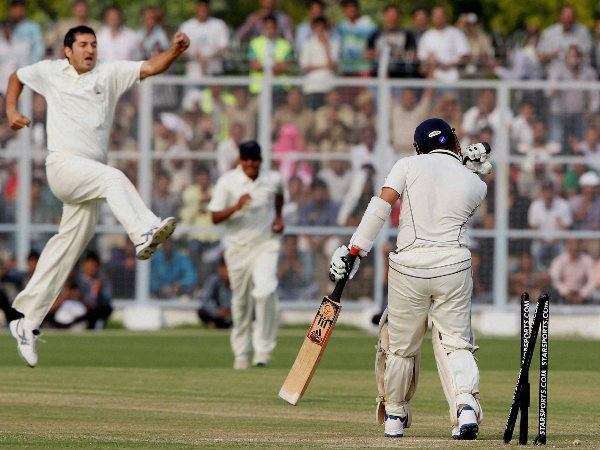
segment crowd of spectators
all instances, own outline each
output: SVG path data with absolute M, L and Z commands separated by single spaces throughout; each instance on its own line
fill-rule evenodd
M 399 7 L 391 3 L 383 6 L 377 18 L 364 13 L 358 0 L 341 1 L 342 19 L 333 21 L 323 0 L 307 1 L 305 19 L 296 25 L 274 0 L 266 0 L 236 29 L 213 15 L 209 0 L 197 0 L 194 15 L 177 27 L 192 39 L 181 67 L 170 72 L 198 80 L 197 84 L 153 86 L 153 170 L 152 208 L 159 216 L 176 216 L 181 224 L 176 242 L 162 250 L 152 262 L 152 296 L 159 298 L 198 298 L 208 277 L 218 269 L 222 247 L 206 209 L 216 177 L 237 164 L 237 146 L 244 140 L 257 138 L 261 79 L 268 70 L 281 81 L 274 89 L 271 134 L 273 163 L 281 171 L 286 183 L 285 225 L 315 227 L 356 226 L 364 207 L 395 159 L 413 154 L 412 134 L 418 122 L 437 115 L 453 125 L 463 145 L 484 140 L 495 146 L 503 123 L 509 123 L 509 228 L 519 230 L 540 230 L 537 237 L 512 239 L 509 244 L 511 271 L 509 290 L 512 296 L 525 286 L 541 290 L 553 287 L 565 303 L 597 302 L 600 277 L 585 264 L 585 275 L 557 270 L 555 260 L 585 253 L 593 260 L 600 260 L 600 248 L 590 240 L 579 241 L 576 247 L 552 233 L 567 230 L 600 231 L 600 96 L 597 90 L 560 89 L 559 81 L 597 81 L 600 55 L 600 26 L 593 32 L 577 21 L 575 7 L 563 6 L 556 24 L 541 30 L 531 26 L 499 49 L 496 37 L 481 25 L 478 15 L 470 11 L 452 19 L 445 7 L 416 8 L 410 18 L 403 18 Z M 74 0 L 71 16 L 44 30 L 28 18 L 25 0 L 10 0 L 8 17 L 0 25 L 0 108 L 8 75 L 18 67 L 45 58 L 61 58 L 64 32 L 77 24 L 88 24 L 97 31 L 99 60 L 144 59 L 168 47 L 173 30 L 163 25 L 163 9 L 155 6 L 144 8 L 137 30 L 125 26 L 121 9 L 112 5 L 99 17 L 90 17 L 87 1 Z M 495 89 L 417 88 L 394 89 L 390 101 L 389 143 L 378 139 L 377 93 L 365 87 L 334 86 L 335 77 L 372 77 L 377 76 L 450 82 L 462 79 L 553 80 L 552 89 L 515 91 L 508 109 L 499 107 Z M 320 288 L 330 254 L 344 237 L 320 232 L 286 236 L 280 261 L 281 295 L 284 299 L 310 297 Z M 132 297 L 135 264 L 131 247 L 121 235 L 103 234 L 94 241 L 117 296 Z M 138 93 L 133 91 L 119 102 L 111 140 L 111 152 L 137 152 Z M 45 181 L 40 161 L 34 161 L 31 195 L 32 223 L 58 223 L 56 203 Z M 480 238 L 473 241 L 476 300 L 488 301 L 493 283 L 493 238 Z M 0 222 L 15 223 L 17 161 L 6 157 L 0 159 Z M 490 190 L 485 204 L 471 222 L 475 228 L 494 229 L 495 174 L 485 177 Z M 44 149 L 45 102 L 34 94 L 31 140 L 35 149 Z M 361 272 L 365 280 L 348 287 L 356 298 L 369 297 L 373 291 L 372 258 Z M 233 73 L 251 75 L 248 86 L 220 86 L 209 80 Z M 17 150 L 20 144 L 4 121 L 0 121 L 0 150 Z M 113 161 L 136 183 L 138 166 L 136 158 L 115 157 Z M 284 75 L 300 75 L 306 80 L 302 86 L 286 86 Z M 49 235 L 36 232 L 31 247 L 40 250 Z M 566 291 L 581 283 L 579 297 Z M 104 213 L 102 223 L 112 225 L 115 219 Z M 557 157 L 575 157 L 567 163 L 552 161 Z M 13 242 L 4 242 L 8 256 Z

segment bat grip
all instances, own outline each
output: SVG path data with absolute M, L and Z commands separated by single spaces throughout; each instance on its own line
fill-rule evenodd
M 348 279 L 350 271 L 348 271 L 344 277 L 336 283 L 335 287 L 333 291 L 330 296 L 331 300 L 338 302 L 341 300 L 341 295 Z M 350 252 L 346 257 L 348 263 L 348 267 L 352 268 L 357 257 L 358 257 L 360 250 L 359 248 L 353 246 L 349 248 Z

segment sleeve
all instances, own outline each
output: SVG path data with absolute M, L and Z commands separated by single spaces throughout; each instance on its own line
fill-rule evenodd
M 561 220 L 561 225 L 566 228 L 569 228 L 573 223 L 573 217 L 571 209 L 569 204 L 568 201 L 564 200 L 561 203 L 562 207 L 561 205 L 562 212 L 559 216 Z
M 247 54 L 247 59 L 250 61 L 254 60 L 258 60 L 259 58 L 255 48 L 256 44 L 255 38 L 250 41 Z
M 394 190 L 401 196 L 406 186 L 406 178 L 408 166 L 407 158 L 397 161 L 386 178 L 384 183 L 382 187 L 386 187 L 390 188 Z
M 561 295 L 565 295 L 568 293 L 568 289 L 562 281 L 561 270 L 562 264 L 563 266 L 562 258 L 558 257 L 552 261 L 548 272 L 550 276 L 552 285 Z
M 330 55 L 332 59 L 332 61 L 337 62 L 339 61 L 340 47 L 339 40 L 335 37 L 331 37 L 329 42 L 330 50 Z
M 217 182 L 213 191 L 211 199 L 207 208 L 211 212 L 216 212 L 221 211 L 225 209 L 229 206 L 227 203 L 228 198 L 226 186 L 226 179 L 222 176 Z
M 226 49 L 229 45 L 229 30 L 224 22 L 221 22 L 219 28 L 218 39 L 218 43 L 219 49 Z
M 529 227 L 538 227 L 539 225 L 539 221 L 538 216 L 536 213 L 537 206 L 537 202 L 533 201 L 530 205 L 527 216 L 528 222 Z
M 456 50 L 455 50 L 458 57 L 462 57 L 471 53 L 470 47 L 467 39 L 464 33 L 460 30 L 456 29 L 454 41 L 455 41 Z
M 551 51 L 550 44 L 551 40 L 549 34 L 550 28 L 543 31 L 540 37 L 537 49 L 539 53 L 544 54 L 548 53 Z
M 304 70 L 306 67 L 310 65 L 310 59 L 311 53 L 310 55 L 311 50 L 309 45 L 308 45 L 310 41 L 307 39 L 302 47 L 300 51 L 299 57 L 299 61 L 300 67 Z
M 43 96 L 45 96 L 50 85 L 48 81 L 51 77 L 47 77 L 50 72 L 51 74 L 51 66 L 54 62 L 46 60 L 27 66 L 23 67 L 17 70 L 17 77 L 21 82 Z
M 596 275 L 595 271 L 594 262 L 592 258 L 586 255 L 584 257 L 586 277 L 586 281 L 585 285 L 581 288 L 580 292 L 582 297 L 586 298 L 591 296 L 595 288 L 596 284 Z
M 119 96 L 135 84 L 140 82 L 140 73 L 141 67 L 144 61 L 115 61 L 104 63 L 110 65 L 109 72 L 110 82 L 116 96 Z
M 279 195 L 284 195 L 284 184 L 282 176 L 277 172 L 274 172 L 276 179 L 275 177 L 276 189 L 276 194 Z
M 429 33 L 426 31 L 422 36 L 418 43 L 417 50 L 417 58 L 421 61 L 426 61 L 428 58 L 430 50 L 429 47 Z

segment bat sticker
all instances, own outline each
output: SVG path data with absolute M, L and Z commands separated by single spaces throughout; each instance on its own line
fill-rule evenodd
M 322 347 L 324 343 L 325 343 L 330 332 L 339 306 L 327 299 L 324 299 L 315 318 L 308 331 L 307 336 L 312 342 Z

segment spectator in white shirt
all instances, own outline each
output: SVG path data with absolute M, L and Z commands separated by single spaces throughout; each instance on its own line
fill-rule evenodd
M 338 59 L 339 51 L 339 43 L 336 38 L 331 38 L 328 32 L 327 18 L 320 16 L 311 21 L 312 33 L 306 40 L 302 48 L 300 55 L 300 65 L 305 76 L 305 83 L 303 87 L 303 91 L 305 95 L 305 104 L 313 110 L 325 104 L 325 95 L 333 87 L 333 83 L 335 76 L 335 67 Z
M 28 64 L 29 51 L 29 47 L 28 43 L 15 38 L 13 33 L 14 25 L 12 21 L 6 20 L 0 24 L 0 94 L 4 95 L 6 90 L 7 83 L 10 76 L 15 70 Z
M 104 61 L 136 60 L 141 57 L 138 44 L 138 40 L 135 31 L 123 25 L 122 11 L 118 6 L 112 5 L 105 9 L 103 15 L 103 25 L 97 33 L 98 59 Z
M 569 304 L 580 304 L 590 302 L 596 283 L 595 265 L 592 257 L 583 250 L 581 241 L 575 238 L 571 238 L 566 240 L 566 250 L 552 260 L 549 272 L 551 278 L 552 288 L 557 291 L 560 300 Z
M 313 20 L 318 17 L 325 17 L 325 4 L 323 0 L 309 0 L 306 7 L 307 17 L 304 21 L 297 25 L 295 35 L 294 44 L 294 48 L 297 55 L 301 54 L 304 44 L 309 37 L 313 35 L 312 24 Z
M 503 110 L 497 105 L 496 98 L 496 92 L 492 89 L 483 89 L 478 96 L 477 104 L 466 110 L 463 116 L 461 127 L 463 133 L 468 136 L 478 134 L 483 128 L 488 127 L 492 128 L 496 137 L 500 132 L 500 126 L 503 121 L 508 124 L 512 119 L 512 112 L 508 109 Z M 491 142 L 493 149 L 497 143 Z
M 541 196 L 532 202 L 528 211 L 528 221 L 530 229 L 539 231 L 540 238 L 532 240 L 531 252 L 536 262 L 537 267 L 542 268 L 547 268 L 551 260 L 555 257 L 564 249 L 561 241 L 551 234 L 555 232 L 567 230 L 571 227 L 573 220 L 572 214 L 569 202 L 556 194 L 554 184 L 551 180 L 544 180 L 542 183 L 542 191 Z
M 224 21 L 210 15 L 210 4 L 209 0 L 198 0 L 196 4 L 195 16 L 181 24 L 179 30 L 190 37 L 190 48 L 187 53 L 186 75 L 189 77 L 199 77 L 207 75 L 220 75 L 224 73 L 224 56 L 229 46 L 230 40 L 229 31 Z
M 440 81 L 449 82 L 455 81 L 459 79 L 459 72 L 458 67 L 463 66 L 469 62 L 470 56 L 470 48 L 467 40 L 463 32 L 454 27 L 447 24 L 447 13 L 444 7 L 439 5 L 432 8 L 431 15 L 432 28 L 428 29 L 422 36 L 419 41 L 417 49 L 417 56 L 421 63 L 421 72 L 423 75 L 427 74 L 431 67 L 434 67 L 433 78 Z

